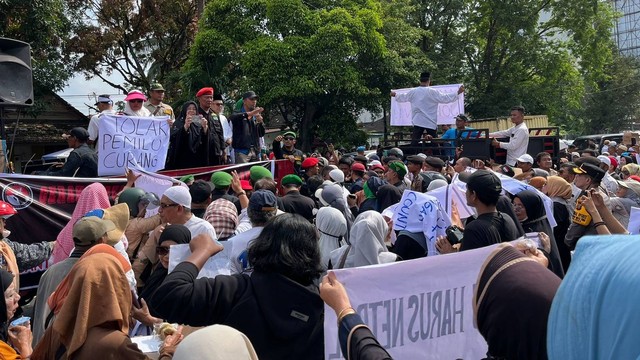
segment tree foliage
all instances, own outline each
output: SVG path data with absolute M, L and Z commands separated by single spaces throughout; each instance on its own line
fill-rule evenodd
M 87 78 L 98 77 L 115 88 L 127 91 L 129 87 L 148 89 L 150 84 L 156 81 L 163 82 L 169 79 L 176 79 L 171 73 L 180 69 L 187 57 L 194 35 L 197 30 L 196 1 L 176 0 L 98 0 L 79 2 L 84 15 L 82 23 L 68 43 L 68 51 L 78 58 L 74 70 L 84 73 Z M 110 76 L 116 73 L 124 78 L 126 84 L 121 84 L 111 80 Z M 171 90 L 173 84 L 164 84 Z
M 261 96 L 260 103 L 269 109 L 270 118 L 277 119 L 300 132 L 304 149 L 309 149 L 316 134 L 332 137 L 335 142 L 345 141 L 356 132 L 355 118 L 361 109 L 380 110 L 383 99 L 387 99 L 392 83 L 407 70 L 395 71 L 393 65 L 402 65 L 402 45 L 391 50 L 383 33 L 383 15 L 381 2 L 373 0 L 313 1 L 289 0 L 250 0 L 242 2 L 231 0 L 220 0 L 207 4 L 195 43 L 185 68 L 184 82 L 192 92 L 203 85 L 212 85 L 230 97 L 238 97 L 241 91 L 253 89 Z M 410 35 L 412 30 L 402 23 L 397 23 Z

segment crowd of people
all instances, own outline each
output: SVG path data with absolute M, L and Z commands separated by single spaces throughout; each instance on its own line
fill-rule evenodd
M 136 186 L 137 176 L 128 171 L 126 187 L 112 200 L 99 182 L 83 189 L 71 219 L 54 242 L 26 245 L 11 242 L 3 221 L 17 212 L 9 203 L 0 202 L 1 262 L 0 280 L 5 296 L 5 311 L 0 311 L 0 359 L 146 359 L 132 338 L 155 333 L 168 322 L 182 325 L 165 334 L 158 352 L 159 359 L 324 359 L 324 303 L 335 311 L 342 354 L 348 359 L 391 359 L 355 309 L 333 270 L 404 261 L 465 251 L 498 244 L 480 269 L 473 298 L 475 323 L 488 345 L 487 359 L 548 359 L 625 358 L 638 352 L 627 316 L 635 319 L 631 304 L 635 301 L 634 241 L 621 237 L 583 237 L 587 235 L 627 234 L 633 207 L 640 207 L 640 171 L 636 149 L 609 142 L 606 149 L 567 149 L 554 159 L 550 153 L 526 154 L 528 132 L 523 121 L 524 108 L 514 107 L 510 114 L 515 127 L 492 136 L 510 138 L 508 142 L 492 140 L 492 146 L 507 149 L 507 164 L 497 165 L 476 159 L 459 148 L 453 150 L 454 163 L 420 153 L 406 156 L 400 148 L 381 149 L 365 156 L 366 147 L 358 145 L 355 155 L 342 155 L 331 145 L 325 153 L 305 154 L 295 147 L 297 134 L 290 130 L 273 140 L 273 158 L 292 161 L 295 171 L 277 182 L 267 167 L 251 166 L 248 180 L 241 180 L 237 172 L 215 171 L 209 180 L 186 176 L 159 195 Z M 134 90 L 127 95 L 125 113 L 134 116 L 168 116 L 172 127 L 169 165 L 187 167 L 249 162 L 262 158 L 263 121 L 255 92 L 247 91 L 228 120 L 222 114 L 223 100 L 207 87 L 196 93 L 197 102 L 186 102 L 177 117 L 163 101 L 164 88 L 155 83 L 149 96 Z M 451 185 L 464 188 L 464 205 L 452 200 L 446 235 L 430 238 L 420 231 L 397 230 L 393 222 L 395 208 L 407 190 L 426 194 Z M 30 322 L 18 322 L 18 272 L 51 257 L 54 264 L 41 277 Z M 90 147 L 98 141 L 98 114 L 87 129 L 73 128 L 67 141 L 75 148 L 72 164 L 86 164 Z M 211 257 L 225 260 L 226 267 L 215 277 L 197 278 Z M 467 116 L 457 116 L 455 127 L 441 138 L 453 140 L 473 130 L 466 125 Z M 427 115 L 424 126 L 414 131 L 413 143 L 438 137 Z M 85 176 L 86 166 L 66 166 L 46 171 L 46 175 Z M 442 102 L 454 101 L 464 87 L 451 96 L 423 93 L 397 95 L 400 102 L 436 95 Z M 169 272 L 172 248 L 187 244 L 191 253 Z M 111 99 L 104 95 L 97 99 L 101 114 L 113 114 Z M 421 76 L 422 87 L 429 88 L 430 75 Z M 517 192 L 504 185 L 510 181 L 521 185 Z M 462 206 L 472 209 L 473 215 L 463 217 Z M 158 214 L 147 216 L 156 207 Z

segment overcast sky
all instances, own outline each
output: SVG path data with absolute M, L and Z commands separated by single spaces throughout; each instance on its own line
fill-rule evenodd
M 125 95 L 123 94 L 119 94 L 119 90 L 113 88 L 96 77 L 90 80 L 85 80 L 84 75 L 78 74 L 70 80 L 68 86 L 63 89 L 63 91 L 58 93 L 62 98 L 84 114 L 87 115 L 95 113 L 95 111 L 89 109 L 86 104 L 93 105 L 96 101 L 94 95 L 96 96 L 102 94 L 110 94 L 112 99 L 116 102 L 124 99 Z M 115 75 L 115 74 L 110 78 L 116 82 L 122 82 L 122 78 Z

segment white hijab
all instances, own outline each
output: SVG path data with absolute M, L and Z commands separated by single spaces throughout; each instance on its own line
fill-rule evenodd
M 129 105 L 129 102 L 125 101 L 124 112 L 124 114 L 131 116 L 142 117 L 149 117 L 151 116 L 151 112 L 143 105 L 141 109 L 135 112 L 133 111 Z
M 316 226 L 320 233 L 319 246 L 321 251 L 322 263 L 325 268 L 327 268 L 330 257 L 332 251 L 338 248 L 345 243 L 344 238 L 347 232 L 347 222 L 342 212 L 332 207 L 323 207 L 318 210 L 316 217 Z
M 346 245 L 331 252 L 331 262 L 333 268 L 338 268 L 343 254 L 348 250 L 345 263 L 343 268 L 357 267 L 378 264 L 393 262 L 397 260 L 397 255 L 388 251 L 384 242 L 388 231 L 388 226 L 382 215 L 376 211 L 370 210 L 362 213 L 356 218 L 351 229 L 350 238 L 351 245 Z
M 249 339 L 241 332 L 231 327 L 224 325 L 213 325 L 198 330 L 186 336 L 177 347 L 173 359 L 178 360 L 200 359 L 201 360 L 258 360 L 257 355 Z

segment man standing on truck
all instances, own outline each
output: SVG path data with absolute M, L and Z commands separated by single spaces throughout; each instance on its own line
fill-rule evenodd
M 528 128 L 524 122 L 524 116 L 525 110 L 523 106 L 515 106 L 511 108 L 510 118 L 514 126 L 507 130 L 490 133 L 489 136 L 493 138 L 492 147 L 506 149 L 507 153 L 506 164 L 511 166 L 515 166 L 518 158 L 527 153 L 529 138 L 529 132 Z M 498 137 L 509 137 L 509 142 L 499 142 L 496 138 Z
M 398 94 L 394 91 L 390 92 L 391 97 L 396 97 L 396 102 L 410 102 L 412 111 L 412 119 L 413 129 L 411 137 L 411 146 L 417 146 L 425 131 L 427 132 L 426 140 L 430 140 L 437 137 L 437 119 L 438 105 L 442 103 L 450 103 L 456 101 L 459 95 L 464 92 L 464 87 L 462 84 L 456 93 L 443 93 L 431 87 L 430 86 L 430 72 L 423 72 L 420 76 L 420 85 L 403 94 Z

